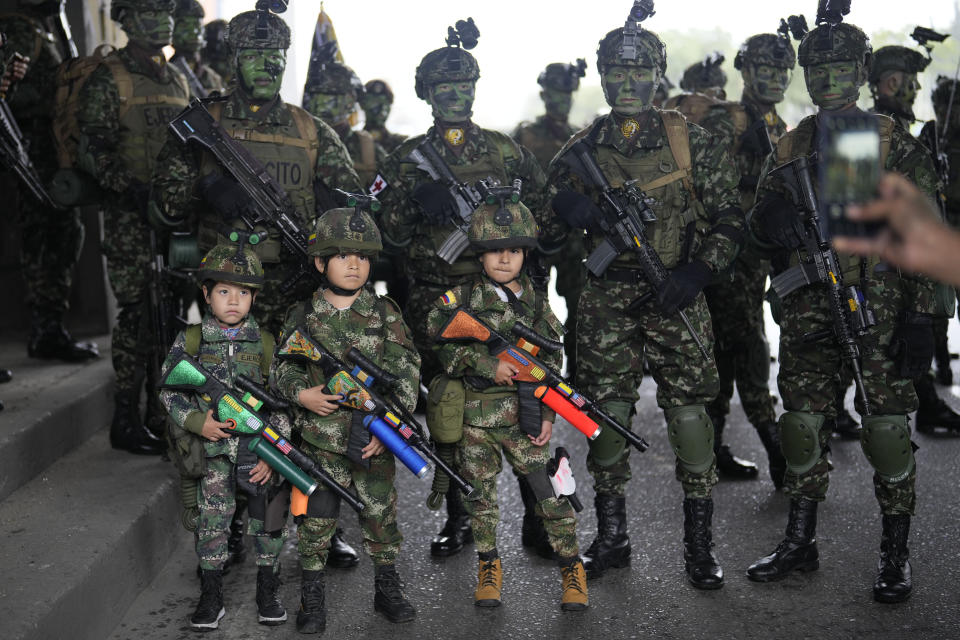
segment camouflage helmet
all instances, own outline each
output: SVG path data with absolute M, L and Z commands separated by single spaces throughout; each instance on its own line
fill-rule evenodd
M 198 272 L 198 278 L 201 283 L 210 280 L 245 286 L 254 289 L 262 288 L 264 283 L 264 270 L 258 257 L 249 247 L 243 244 L 218 244 L 207 253 L 201 261 Z
M 796 53 L 789 39 L 776 34 L 766 33 L 752 36 L 743 43 L 735 56 L 734 63 L 734 68 L 741 71 L 746 63 L 757 65 L 765 65 L 783 69 L 793 69 L 796 63 Z
M 872 46 L 868 37 L 862 30 L 852 24 L 840 23 L 835 25 L 825 24 L 819 25 L 804 36 L 798 48 L 798 58 L 800 66 L 804 68 L 825 63 L 847 61 L 852 61 L 862 65 L 865 70 L 870 68 L 872 53 Z
M 267 11 L 247 11 L 234 16 L 229 22 L 226 32 L 226 39 L 234 53 L 244 49 L 288 49 L 291 42 L 291 33 L 289 27 L 281 17 Z
M 311 256 L 328 256 L 343 253 L 355 253 L 368 256 L 373 256 L 379 253 L 383 248 L 380 231 L 369 213 L 354 207 L 331 209 L 322 214 L 317 221 L 314 232 L 308 239 L 308 250 Z
M 110 15 L 112 21 L 121 22 L 121 14 L 124 9 L 128 9 L 137 12 L 160 11 L 166 11 L 173 14 L 176 8 L 176 4 L 175 0 L 111 0 Z
M 346 94 L 353 91 L 358 98 L 362 96 L 364 87 L 356 73 L 350 67 L 338 62 L 328 62 L 321 65 L 317 65 L 311 68 L 305 86 L 305 93 L 310 94 L 322 93 L 331 94 Z
M 680 88 L 685 91 L 694 92 L 712 88 L 720 88 L 725 87 L 728 78 L 720 65 L 725 61 L 725 57 L 718 52 L 714 52 L 703 60 L 692 65 L 685 70 L 679 84 Z
M 364 93 L 372 95 L 385 95 L 391 103 L 394 99 L 394 95 L 389 85 L 385 80 L 375 79 L 367 82 L 364 86 Z
M 217 19 L 207 23 L 204 27 L 204 57 L 215 59 L 227 55 L 229 50 L 229 46 L 226 41 L 226 35 L 227 21 L 222 19 Z
M 611 31 L 600 41 L 597 52 L 597 68 L 602 75 L 606 67 L 616 65 L 635 66 L 659 68 L 662 75 L 665 71 L 667 63 L 665 43 L 653 32 L 645 29 L 638 29 L 636 37 L 636 59 L 628 59 L 623 57 L 624 34 L 625 28 L 619 28 Z
M 205 17 L 205 12 L 198 0 L 177 0 L 177 4 L 175 12 L 175 17 L 177 18 L 192 17 L 201 18 Z
M 502 203 L 496 202 L 492 203 L 486 202 L 474 210 L 468 232 L 468 237 L 472 245 L 483 251 L 492 251 L 514 247 L 533 248 L 537 246 L 538 227 L 529 209 L 521 201 L 513 202 L 508 200 Z
M 886 46 L 878 49 L 874 52 L 869 77 L 869 84 L 878 84 L 886 72 L 897 71 L 913 74 L 922 73 L 931 62 L 928 58 L 916 50 L 901 46 Z
M 585 76 L 586 64 L 584 59 L 580 58 L 574 64 L 560 63 L 554 63 L 548 64 L 544 71 L 539 74 L 537 81 L 540 86 L 549 89 L 571 93 L 579 89 L 580 79 Z
M 426 100 L 428 96 L 428 87 L 443 82 L 475 81 L 480 78 L 479 66 L 473 55 L 467 50 L 475 47 L 480 34 L 470 17 L 466 21 L 457 21 L 456 28 L 448 27 L 447 47 L 431 51 L 422 59 L 415 72 L 415 91 L 418 98 Z

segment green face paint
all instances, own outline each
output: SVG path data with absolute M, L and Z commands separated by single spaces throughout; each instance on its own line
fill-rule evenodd
M 175 50 L 181 54 L 189 54 L 196 53 L 203 45 L 203 29 L 201 25 L 200 18 L 192 16 L 186 16 L 176 20 L 173 32 L 172 43 Z
M 383 128 L 391 110 L 392 104 L 388 96 L 384 95 L 367 95 L 363 100 L 361 104 L 364 111 L 367 125 L 376 128 Z
M 434 119 L 446 122 L 462 122 L 468 120 L 472 114 L 472 105 L 474 101 L 476 85 L 475 81 L 464 81 L 452 83 L 438 83 L 429 88 L 428 101 L 431 105 Z
M 329 125 L 334 126 L 346 121 L 354 109 L 356 101 L 355 93 L 340 94 L 316 93 L 311 96 L 306 105 L 306 109 L 313 115 L 319 118 Z
M 921 87 L 917 79 L 916 74 L 904 74 L 903 82 L 897 93 L 894 97 L 904 110 L 912 113 L 914 103 Z
M 145 48 L 152 49 L 158 49 L 171 44 L 174 25 L 174 19 L 171 13 L 167 11 L 141 11 L 137 12 L 127 11 L 123 19 L 122 28 L 127 35 L 129 40 Z
M 859 96 L 859 91 L 862 84 L 859 66 L 854 61 L 842 61 L 819 64 L 804 69 L 805 76 L 808 92 L 814 104 L 824 110 L 836 110 L 856 102 Z
M 281 49 L 242 49 L 237 54 L 236 62 L 238 71 L 237 75 L 245 92 L 254 99 L 265 101 L 271 100 L 279 94 L 286 63 L 286 52 Z
M 617 65 L 606 68 L 601 80 L 606 101 L 618 115 L 630 116 L 635 115 L 652 104 L 653 97 L 660 82 L 660 75 L 657 69 L 650 67 L 621 66 Z
M 773 105 L 783 101 L 785 93 L 790 81 L 790 70 L 767 65 L 746 65 L 743 70 L 743 75 L 745 90 L 749 97 L 760 104 Z
M 541 90 L 541 97 L 544 103 L 547 114 L 558 119 L 566 120 L 569 115 L 572 105 L 572 93 L 548 88 Z

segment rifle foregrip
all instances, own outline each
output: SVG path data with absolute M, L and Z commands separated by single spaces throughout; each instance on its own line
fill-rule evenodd
M 346 356 L 348 360 L 385 385 L 389 387 L 393 387 L 399 382 L 399 378 L 395 375 L 387 371 L 367 358 L 366 356 L 355 347 L 351 347 Z
M 549 352 L 555 353 L 561 351 L 564 346 L 562 342 L 551 340 L 539 334 L 529 327 L 518 321 L 512 326 L 512 332 L 517 336 Z
M 235 386 L 239 389 L 251 394 L 260 400 L 270 409 L 276 411 L 283 411 L 289 409 L 290 406 L 288 402 L 273 395 L 263 386 L 243 375 L 239 375 L 235 380 Z

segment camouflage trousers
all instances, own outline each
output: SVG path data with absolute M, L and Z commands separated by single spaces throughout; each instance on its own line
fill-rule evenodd
M 236 466 L 227 456 L 206 457 L 206 473 L 201 479 L 198 491 L 199 520 L 196 535 L 196 549 L 202 569 L 209 570 L 222 568 L 228 557 L 228 541 L 230 526 L 235 510 L 237 493 Z M 286 537 L 286 526 L 276 536 L 264 532 L 264 521 L 249 516 L 246 533 L 253 538 L 257 565 L 277 567 L 282 546 Z
M 359 517 L 364 549 L 376 566 L 394 564 L 398 555 L 403 538 L 397 524 L 397 494 L 394 483 L 396 467 L 394 456 L 388 451 L 369 459 L 371 463 L 369 469 L 352 462 L 344 455 L 321 449 L 305 441 L 301 448 L 339 483 L 346 488 L 354 487 L 358 498 L 364 503 L 365 507 Z M 337 518 L 305 518 L 298 526 L 298 549 L 301 567 L 305 570 L 319 571 L 324 569 L 329 552 L 330 541 L 336 530 Z M 316 491 L 326 491 L 322 484 Z
M 15 206 L 19 213 L 18 220 L 21 238 L 20 259 L 24 280 L 28 285 L 26 289 L 26 302 L 37 322 L 45 323 L 61 321 L 69 306 L 69 299 L 73 281 L 73 272 L 78 260 L 84 242 L 85 232 L 78 208 L 62 211 L 45 206 L 35 199 L 30 191 L 17 182 Z M 36 169 L 44 184 L 48 184 L 57 168 L 53 154 L 34 153 L 32 157 Z M 16 179 L 11 176 L 9 180 L 12 184 Z
M 480 428 L 465 424 L 457 452 L 461 471 L 466 480 L 479 490 L 480 496 L 477 500 L 468 500 L 463 503 L 471 518 L 477 552 L 489 552 L 497 547 L 496 530 L 500 519 L 497 495 L 497 477 L 503 469 L 503 455 L 518 476 L 522 476 L 545 468 L 550 457 L 548 445 L 537 446 L 516 426 L 493 428 Z M 579 555 L 575 528 L 576 522 L 575 512 L 567 500 L 553 497 L 536 502 L 535 514 L 542 519 L 550 544 L 559 557 L 567 558 Z
M 657 404 L 662 409 L 693 405 L 704 405 L 716 396 L 719 385 L 716 366 L 712 358 L 707 362 L 679 318 L 663 316 L 651 301 L 636 311 L 627 310 L 630 305 L 650 289 L 644 283 L 623 283 L 588 277 L 580 302 L 578 320 L 578 386 L 589 396 L 600 402 L 622 425 L 630 425 L 643 376 L 644 355 L 657 385 Z M 627 446 L 617 461 L 608 465 L 598 465 L 592 452 L 603 437 L 616 437 L 612 430 L 605 430 L 591 445 L 588 469 L 594 477 L 596 493 L 621 496 L 631 476 Z M 677 475 L 687 497 L 708 497 L 717 480 L 715 460 L 704 473 L 693 473 L 682 468 L 678 460 Z M 704 296 L 700 295 L 684 311 L 708 352 L 712 352 L 714 343 L 710 317 Z
M 735 382 L 738 395 L 748 419 L 755 426 L 772 423 L 776 418 L 768 382 L 770 373 L 770 351 L 765 334 L 763 312 L 764 287 L 770 264 L 752 253 L 744 253 L 734 262 L 733 271 L 721 282 L 707 287 L 704 291 L 710 312 L 716 342 L 714 351 L 721 388 L 716 398 L 707 405 L 707 412 L 714 420 L 728 415 Z
M 798 290 L 783 300 L 783 316 L 781 323 L 779 390 L 786 410 L 826 415 L 828 424 L 836 414 L 836 398 L 841 389 L 841 369 L 843 365 L 837 344 L 829 339 L 811 343 L 804 341 L 803 335 L 830 329 L 831 319 L 827 296 L 822 287 L 814 285 Z M 900 311 L 906 307 L 905 284 L 895 272 L 874 273 L 862 286 L 868 307 L 873 311 L 877 323 L 861 341 L 861 364 L 866 393 L 874 415 L 905 415 L 916 410 L 918 404 L 912 381 L 899 375 L 888 351 Z M 825 426 L 820 432 L 821 456 L 808 472 L 798 476 L 788 471 L 785 478 L 785 491 L 792 497 L 823 501 L 830 483 L 827 457 L 830 426 Z M 886 483 L 875 473 L 873 479 L 876 495 L 884 514 L 912 513 L 914 507 L 916 470 L 897 484 Z M 858 396 L 855 405 L 862 415 L 863 407 Z

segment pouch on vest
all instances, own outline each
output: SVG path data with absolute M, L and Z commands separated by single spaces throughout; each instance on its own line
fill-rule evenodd
M 536 383 L 526 382 L 517 382 L 518 410 L 518 426 L 522 432 L 535 438 L 539 436 L 542 429 L 541 404 L 538 398 L 534 394 L 534 390 L 540 385 Z
M 452 444 L 460 441 L 463 433 L 464 408 L 466 400 L 463 380 L 458 378 L 451 378 L 441 375 L 437 375 L 430 384 L 428 398 L 426 406 L 426 421 L 431 438 L 438 443 L 445 444 Z

